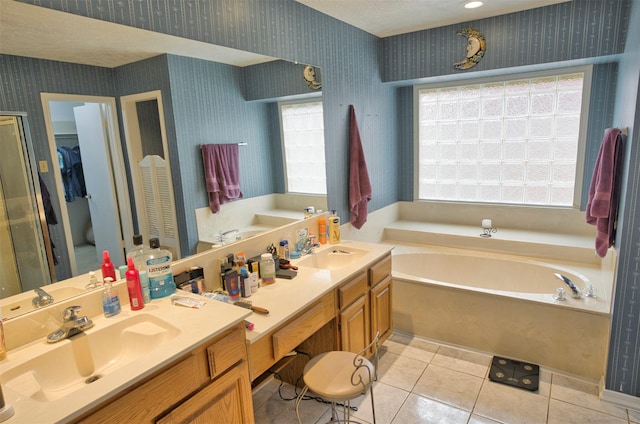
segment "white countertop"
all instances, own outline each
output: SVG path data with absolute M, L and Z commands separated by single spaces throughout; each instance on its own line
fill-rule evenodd
M 254 330 L 245 332 L 249 343 L 255 342 L 297 314 L 303 311 L 311 304 L 361 270 L 369 266 L 390 251 L 394 246 L 382 244 L 375 244 L 353 241 L 343 241 L 339 244 L 330 244 L 322 245 L 316 252 L 341 246 L 347 246 L 368 251 L 365 255 L 349 266 L 333 271 L 311 268 L 300 267 L 295 278 L 290 280 L 278 278 L 274 284 L 261 287 L 258 292 L 246 299 L 254 305 L 268 309 L 270 315 L 262 315 L 254 312 L 246 319 L 254 324 Z M 301 259 L 290 260 L 293 265 L 306 257 L 302 255 Z
M 327 244 L 319 247 L 316 252 L 341 246 L 351 247 L 368 251 L 364 255 L 348 266 L 337 270 L 326 270 L 300 267 L 295 278 L 290 280 L 278 278 L 274 284 L 261 287 L 258 292 L 245 300 L 271 311 L 268 315 L 257 314 L 247 309 L 199 296 L 187 294 L 207 303 L 202 308 L 196 309 L 171 305 L 170 297 L 154 300 L 139 311 L 131 311 L 127 304 L 119 315 L 110 318 L 94 317 L 94 326 L 85 332 L 88 334 L 137 314 L 150 314 L 179 328 L 179 334 L 150 353 L 106 374 L 96 381 L 59 399 L 44 402 L 20 394 L 5 385 L 2 380 L 6 402 L 14 407 L 15 415 L 5 422 L 12 423 L 64 422 L 78 417 L 87 411 L 148 376 L 200 345 L 205 343 L 244 319 L 254 323 L 254 330 L 245 332 L 248 343 L 253 343 L 300 312 L 358 272 L 368 267 L 390 251 L 394 246 L 351 241 L 345 241 L 336 245 Z M 6 359 L 0 362 L 0 375 L 53 347 L 42 338 L 9 351 Z M 290 262 L 294 265 L 306 256 Z M 72 343 L 69 339 L 58 343 Z
M 134 384 L 202 344 L 210 340 L 250 315 L 252 311 L 198 296 L 198 299 L 207 302 L 202 308 L 196 309 L 171 305 L 170 297 L 154 300 L 139 311 L 131 311 L 128 305 L 123 307 L 120 314 L 112 318 L 94 317 L 94 326 L 86 331 L 87 335 L 107 325 L 137 314 L 150 314 L 172 324 L 180 329 L 180 333 L 174 338 L 166 342 L 150 353 L 106 374 L 96 381 L 68 395 L 52 401 L 43 402 L 22 395 L 8 388 L 3 380 L 3 389 L 6 402 L 14 407 L 15 415 L 6 423 L 45 423 L 69 421 Z M 9 351 L 6 359 L 0 362 L 0 374 L 55 346 L 42 339 Z M 69 339 L 57 343 L 72 343 Z

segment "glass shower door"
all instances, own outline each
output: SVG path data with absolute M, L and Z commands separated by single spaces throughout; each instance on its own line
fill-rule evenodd
M 0 144 L 2 151 L 0 158 L 0 298 L 2 298 L 51 283 L 54 274 L 50 245 L 49 237 L 43 210 L 38 177 L 35 171 L 35 161 L 32 156 L 30 140 L 26 131 L 26 117 L 19 116 L 0 115 Z

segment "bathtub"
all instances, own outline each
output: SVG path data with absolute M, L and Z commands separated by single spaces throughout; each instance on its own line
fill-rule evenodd
M 519 256 L 425 246 L 395 246 L 392 262 L 394 325 L 396 331 L 528 362 L 596 381 L 604 375 L 609 337 L 611 285 L 598 265 L 591 264 L 542 261 Z M 574 299 L 568 286 L 555 277 L 553 273 L 559 273 L 569 278 L 581 289 L 588 283 L 596 287 L 597 297 Z M 558 287 L 565 288 L 567 300 L 563 301 L 556 300 L 553 295 Z

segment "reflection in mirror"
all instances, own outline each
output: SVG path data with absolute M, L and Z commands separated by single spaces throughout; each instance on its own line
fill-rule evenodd
M 108 250 L 114 264 L 120 265 L 124 264 L 123 240 L 132 238 L 131 216 L 126 177 L 123 173 L 123 160 L 116 123 L 114 98 L 101 98 L 92 96 L 66 95 L 43 93 L 42 99 L 52 164 L 58 165 L 51 170 L 56 185 L 50 189 L 57 191 L 59 199 L 65 199 L 60 204 L 61 216 L 59 220 L 66 238 L 66 246 L 58 246 L 58 255 L 68 255 L 72 277 L 99 268 L 102 261 L 102 251 Z
M 127 157 L 129 166 L 128 171 L 133 189 L 133 202 L 135 207 L 138 229 L 136 233 L 141 234 L 145 243 L 152 238 L 158 238 L 163 248 L 171 250 L 174 260 L 181 258 L 176 209 L 171 173 L 169 149 L 167 141 L 161 91 L 150 92 L 120 97 L 123 118 Z
M 0 298 L 5 298 L 26 290 L 31 290 L 51 282 L 55 277 L 54 263 L 38 176 L 26 116 L 21 114 L 11 115 L 2 114 L 0 118 L 0 144 L 2 151 L 0 158 L 0 245 L 2 254 L 0 254 Z M 55 221 L 55 216 L 50 215 L 46 216 Z M 49 199 L 45 190 L 45 202 Z

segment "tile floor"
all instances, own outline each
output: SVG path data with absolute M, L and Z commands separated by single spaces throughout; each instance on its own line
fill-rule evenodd
M 493 382 L 487 378 L 493 356 L 437 344 L 420 339 L 394 334 L 380 348 L 379 378 L 374 387 L 377 423 L 425 424 L 429 423 L 466 424 L 524 423 L 640 424 L 640 412 L 615 406 L 599 401 L 597 385 L 541 368 L 539 390 L 533 392 Z M 279 390 L 280 382 L 275 378 L 255 391 L 253 396 L 256 424 L 280 424 L 297 423 L 294 401 L 282 400 L 281 396 L 285 398 L 295 398 L 294 387 L 285 383 Z M 300 406 L 302 423 L 324 423 L 330 420 L 329 405 L 306 399 Z M 359 408 L 351 417 L 364 424 L 372 423 L 371 405 L 368 395 L 351 403 Z

